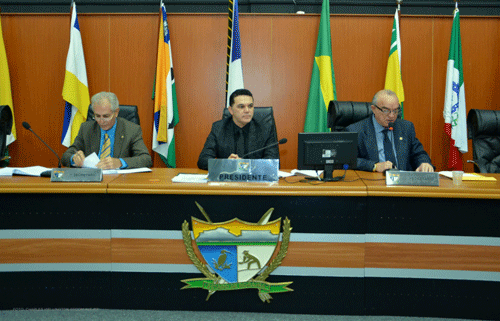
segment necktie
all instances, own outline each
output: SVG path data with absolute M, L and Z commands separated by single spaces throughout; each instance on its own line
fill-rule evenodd
M 102 147 L 101 152 L 100 159 L 103 159 L 110 156 L 110 139 L 107 133 L 105 134 L 104 143 Z
M 236 152 L 237 155 L 241 157 L 241 155 L 242 157 L 245 153 L 244 135 L 242 129 L 238 129 L 237 134 Z
M 382 131 L 384 135 L 384 150 L 386 161 L 391 161 L 396 167 L 396 159 L 394 155 L 393 148 L 388 136 L 388 129 L 385 129 Z

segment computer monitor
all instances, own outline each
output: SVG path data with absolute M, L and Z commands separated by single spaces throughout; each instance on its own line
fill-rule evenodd
M 329 181 L 333 180 L 332 175 L 334 169 L 355 169 L 357 162 L 357 149 L 358 133 L 354 132 L 327 132 L 325 133 L 298 133 L 298 169 L 309 170 L 324 170 L 323 181 Z

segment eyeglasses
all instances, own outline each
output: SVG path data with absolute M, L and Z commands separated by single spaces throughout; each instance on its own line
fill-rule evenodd
M 388 114 L 392 113 L 397 116 L 401 111 L 401 108 L 400 105 L 397 109 L 393 110 L 383 107 L 383 108 L 378 107 L 380 106 L 374 105 L 379 110 L 386 115 L 390 115 Z
M 113 115 L 113 112 L 112 114 L 106 115 L 97 115 L 91 118 L 96 121 L 97 121 L 101 120 L 105 122 L 106 122 L 112 119 Z

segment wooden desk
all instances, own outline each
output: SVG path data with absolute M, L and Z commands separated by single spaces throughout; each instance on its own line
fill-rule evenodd
M 131 194 L 156 194 L 211 195 L 231 195 L 236 196 L 240 195 L 293 196 L 366 196 L 366 186 L 359 179 L 357 172 L 353 171 L 347 171 L 345 181 L 333 182 L 317 182 L 303 183 L 294 178 L 288 180 L 282 179 L 275 183 L 244 183 L 222 182 L 210 182 L 206 184 L 189 183 L 173 183 L 171 179 L 179 173 L 207 173 L 206 171 L 195 169 L 177 169 L 155 168 L 149 173 L 140 173 L 132 175 L 123 175 L 108 183 L 108 193 Z M 336 170 L 335 175 L 339 175 L 344 172 Z
M 441 176 L 439 182 L 439 187 L 429 186 L 386 186 L 385 177 L 380 173 L 367 172 L 357 171 L 358 175 L 362 178 L 367 187 L 368 196 L 408 197 L 443 198 L 458 198 L 462 199 L 466 198 L 485 199 L 500 199 L 500 174 L 482 174 L 485 176 L 495 177 L 497 181 L 463 181 L 461 186 L 454 186 L 451 179 Z
M 106 193 L 107 191 L 108 183 L 120 176 L 117 173 L 112 175 L 104 175 L 102 182 L 88 182 L 84 183 L 76 182 L 51 182 L 49 178 L 44 177 L 20 176 L 0 176 L 0 193 Z
M 9 296 L 0 300 L 1 307 L 84 307 L 93 308 L 217 310 L 287 313 L 403 315 L 498 319 L 500 295 L 500 217 L 498 213 L 498 183 L 485 188 L 465 181 L 463 187 L 455 188 L 448 179 L 441 179 L 441 187 L 385 187 L 385 181 L 368 181 L 385 178 L 380 174 L 348 171 L 346 182 L 334 182 L 316 185 L 288 182 L 282 179 L 275 184 L 233 183 L 183 184 L 170 182 L 177 173 L 205 173 L 196 169 L 153 169 L 153 173 L 138 173 L 106 178 L 108 194 L 95 193 L 70 194 L 58 189 L 53 193 L 25 192 L 16 182 L 6 182 L 18 189 L 13 193 L 0 193 L 0 200 L 8 205 L 1 207 L 0 255 L 0 283 L 11 289 Z M 180 231 L 182 223 L 193 216 L 203 218 L 194 201 L 201 204 L 215 223 L 237 217 L 254 223 L 271 207 L 275 208 L 272 218 L 289 217 L 293 228 L 288 254 L 281 265 L 269 278 L 270 282 L 292 281 L 293 292 L 273 295 L 272 304 L 262 304 L 254 291 L 219 291 L 206 301 L 206 290 L 179 290 L 183 285 L 180 280 L 202 276 L 187 259 Z M 53 188 L 47 180 L 34 178 L 31 184 Z

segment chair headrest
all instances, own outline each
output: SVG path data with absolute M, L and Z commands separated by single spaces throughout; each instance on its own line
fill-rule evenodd
M 0 134 L 6 135 L 10 135 L 12 127 L 13 121 L 12 113 L 10 107 L 7 105 L 1 105 L 0 108 Z
M 328 111 L 328 127 L 333 130 L 340 127 L 346 127 L 349 125 L 366 118 L 372 114 L 371 106 L 371 102 L 363 102 L 341 101 L 330 101 Z
M 133 105 L 119 105 L 119 110 L 118 117 L 120 117 L 130 121 L 136 124 L 140 125 L 140 121 L 138 113 L 138 109 L 137 106 Z M 91 120 L 94 116 L 94 114 L 92 109 L 89 105 L 87 120 Z
M 468 114 L 467 118 L 468 134 L 469 138 L 471 138 L 482 135 L 489 136 L 500 136 L 500 111 L 496 110 L 487 110 L 471 109 Z
M 254 114 L 253 119 L 254 119 L 259 122 L 266 121 L 269 117 L 269 119 L 274 120 L 273 109 L 272 107 L 254 107 Z M 229 112 L 228 108 L 224 108 L 223 113 L 223 119 L 231 116 L 230 112 Z

